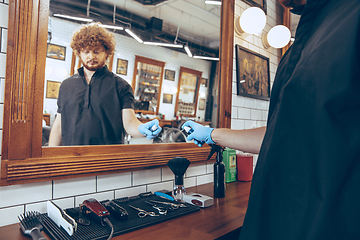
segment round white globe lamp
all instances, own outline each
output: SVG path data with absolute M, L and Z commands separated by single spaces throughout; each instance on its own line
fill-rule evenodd
M 236 18 L 235 26 L 235 30 L 239 33 L 243 33 L 245 32 L 249 34 L 256 34 L 262 31 L 266 24 L 266 16 L 263 10 L 257 7 L 250 7 L 244 11 L 240 18 Z
M 283 25 L 276 25 L 278 26 L 274 26 L 267 34 L 265 33 L 263 33 L 262 37 L 262 41 L 265 48 L 271 47 L 276 48 L 281 48 L 287 45 L 289 42 L 291 38 L 291 33 L 289 29 L 285 26 Z

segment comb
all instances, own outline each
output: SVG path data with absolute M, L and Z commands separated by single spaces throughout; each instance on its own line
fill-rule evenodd
M 38 221 L 38 217 L 40 214 L 39 212 L 35 212 L 31 211 L 32 212 L 26 212 L 23 214 L 19 214 L 18 218 L 20 222 L 20 227 L 23 233 L 32 237 L 33 240 L 48 240 L 40 233 L 43 228 L 39 220 Z

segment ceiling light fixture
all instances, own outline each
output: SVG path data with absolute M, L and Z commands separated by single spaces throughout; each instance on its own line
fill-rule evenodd
M 252 34 L 256 34 L 262 31 L 266 24 L 266 16 L 263 10 L 257 7 L 250 7 L 244 11 L 240 17 L 236 17 L 235 20 L 235 31 L 240 35 L 245 32 L 245 33 Z
M 125 29 L 126 32 L 132 37 L 140 43 L 143 43 L 143 40 L 141 39 L 129 29 Z
M 119 26 L 109 25 L 102 25 L 104 24 L 100 25 L 103 26 L 105 28 L 119 30 L 123 30 L 124 28 Z
M 270 47 L 277 48 L 281 48 L 287 45 L 289 42 L 291 38 L 291 33 L 289 29 L 286 26 L 282 25 L 277 25 L 270 29 L 269 33 L 264 32 L 261 37 L 263 45 L 265 49 Z
M 74 20 L 86 22 L 92 22 L 93 20 L 94 19 L 84 18 L 71 16 L 67 15 L 59 14 L 55 14 L 52 16 L 57 17 L 64 18 Z
M 193 56 L 187 44 L 186 46 L 185 44 L 184 48 L 189 57 L 193 57 Z
M 194 58 L 208 60 L 219 61 L 219 58 L 213 57 L 198 56 L 194 56 Z
M 183 48 L 183 45 L 179 44 L 171 44 L 167 43 L 153 42 L 143 42 L 144 44 L 149 45 L 159 46 L 170 47 L 179 48 Z
M 221 0 L 215 1 L 217 0 L 205 0 L 205 4 L 220 5 L 221 5 Z

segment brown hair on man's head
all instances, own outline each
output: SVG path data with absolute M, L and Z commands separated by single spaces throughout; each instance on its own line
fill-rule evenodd
M 76 55 L 79 55 L 82 49 L 93 49 L 99 46 L 103 46 L 108 57 L 114 54 L 116 44 L 114 35 L 109 31 L 102 26 L 98 21 L 97 23 L 92 23 L 84 25 L 77 29 L 74 33 L 72 37 L 71 43 L 71 47 L 75 52 Z

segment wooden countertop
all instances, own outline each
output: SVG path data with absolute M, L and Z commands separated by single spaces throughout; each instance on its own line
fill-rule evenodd
M 161 223 L 121 235 L 112 238 L 115 240 L 126 239 L 138 240 L 149 239 L 155 239 L 159 240 L 166 239 L 194 239 L 198 240 L 205 239 L 215 239 L 224 235 L 242 226 L 248 202 L 248 198 L 250 190 L 251 182 L 242 182 L 238 181 L 231 183 L 226 183 L 226 198 L 218 198 L 214 199 L 214 205 L 191 214 L 186 215 Z M 31 239 L 23 235 L 18 224 L 14 224 L 0 227 L 0 239 L 23 240 L 27 240 Z M 187 193 L 196 192 L 213 197 L 213 183 L 187 188 Z M 43 232 L 42 232 L 48 239 L 52 239 Z

